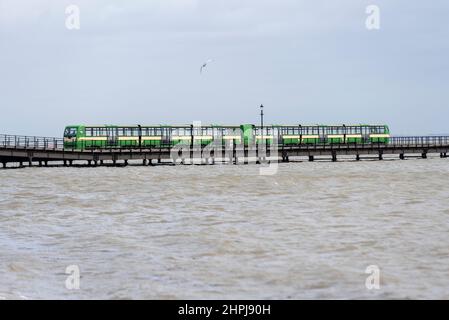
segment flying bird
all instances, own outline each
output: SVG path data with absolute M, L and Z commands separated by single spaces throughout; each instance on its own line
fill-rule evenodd
M 203 70 L 207 65 L 207 64 L 213 61 L 212 59 L 208 59 L 201 67 L 200 69 L 200 73 L 201 75 Z

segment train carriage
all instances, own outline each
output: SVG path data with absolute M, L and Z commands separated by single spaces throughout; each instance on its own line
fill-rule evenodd
M 134 148 L 168 146 L 173 146 L 179 144 L 199 144 L 205 146 L 212 142 L 225 144 L 232 142 L 236 144 L 244 143 L 246 145 L 263 142 L 267 144 L 277 143 L 286 145 L 311 144 L 375 143 L 388 143 L 390 136 L 389 126 L 384 125 L 269 125 L 262 127 L 251 124 L 231 125 L 226 126 L 220 125 L 205 125 L 201 126 L 185 125 L 129 125 L 125 126 L 109 125 L 74 125 L 66 127 L 64 133 L 64 147 L 70 149 L 127 148 Z

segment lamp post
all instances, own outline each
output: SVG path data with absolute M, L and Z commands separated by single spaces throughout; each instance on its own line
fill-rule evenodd
M 264 107 L 261 103 L 260 108 L 260 119 L 261 127 L 261 131 L 262 141 L 263 139 L 263 119 L 264 115 L 263 110 Z

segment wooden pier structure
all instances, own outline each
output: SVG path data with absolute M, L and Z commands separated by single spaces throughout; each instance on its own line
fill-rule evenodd
M 68 149 L 63 147 L 63 139 L 59 138 L 7 135 L 0 135 L 0 163 L 2 168 L 7 168 L 9 163 L 16 163 L 15 167 L 59 165 L 68 166 L 126 166 L 131 161 L 146 165 L 184 163 L 182 164 L 195 163 L 195 155 L 201 164 L 213 164 L 219 161 L 236 164 L 240 163 L 259 162 L 263 160 L 287 162 L 293 159 L 302 159 L 314 162 L 317 158 L 337 161 L 340 156 L 350 156 L 357 160 L 362 160 L 366 158 L 375 158 L 381 160 L 387 155 L 394 155 L 403 160 L 409 157 L 419 157 L 426 158 L 432 154 L 438 155 L 442 158 L 446 158 L 449 150 L 449 136 L 433 136 L 391 137 L 388 143 L 339 143 L 334 144 L 324 143 L 288 145 L 280 144 L 267 145 L 265 144 L 248 146 L 235 144 L 217 147 L 212 150 L 207 145 L 197 145 L 183 146 L 184 150 L 187 146 L 189 156 L 178 157 L 178 152 L 173 149 L 180 147 L 169 144 L 152 147 L 120 148 L 100 148 L 84 150 Z M 173 157 L 175 153 L 177 160 Z

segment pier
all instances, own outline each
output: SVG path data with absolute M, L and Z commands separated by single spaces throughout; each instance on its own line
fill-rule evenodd
M 391 137 L 388 143 L 337 143 L 333 144 L 325 143 L 286 145 L 280 143 L 273 145 L 248 145 L 233 144 L 211 149 L 210 146 L 193 144 L 182 147 L 187 150 L 189 156 L 180 156 L 174 159 L 173 154 L 182 154 L 174 149 L 180 146 L 172 146 L 168 140 L 164 145 L 151 147 L 119 148 L 98 148 L 86 150 L 80 150 L 63 148 L 63 138 L 8 135 L 0 135 L 0 168 L 7 168 L 10 163 L 18 164 L 18 167 L 59 165 L 64 166 L 127 166 L 131 161 L 146 165 L 169 164 L 213 164 L 221 162 L 236 164 L 259 163 L 266 160 L 284 162 L 296 159 L 308 161 L 323 160 L 338 161 L 339 157 L 350 156 L 355 160 L 374 159 L 383 160 L 386 155 L 393 156 L 403 160 L 409 157 L 417 157 L 426 158 L 430 155 L 438 155 L 442 158 L 446 158 L 449 150 L 449 136 L 433 136 Z

